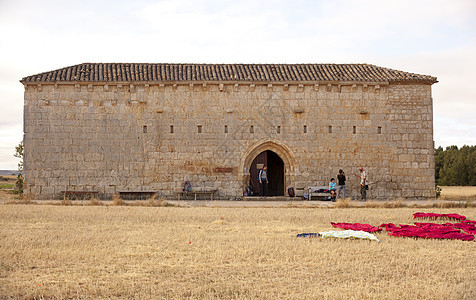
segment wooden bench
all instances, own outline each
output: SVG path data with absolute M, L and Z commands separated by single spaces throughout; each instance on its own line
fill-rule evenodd
M 85 196 L 90 196 L 90 198 L 96 197 L 97 196 L 99 192 L 97 191 L 85 191 L 79 190 L 81 191 L 76 190 L 74 191 L 70 191 L 66 190 L 68 191 L 61 191 L 61 194 L 62 192 L 64 196 L 63 198 L 65 201 L 68 197 L 69 200 L 69 196 L 76 196 L 73 198 L 75 198 L 80 195 L 83 196 L 83 200 Z
M 331 195 L 329 190 L 328 192 L 328 186 L 309 186 L 308 189 L 308 200 L 311 201 L 312 197 L 318 197 L 320 201 L 321 200 L 332 200 L 330 199 Z M 323 192 L 322 190 L 327 190 L 327 192 Z
M 154 196 L 157 192 L 158 191 L 150 190 L 121 190 L 117 191 L 123 200 L 146 200 Z
M 181 199 L 181 196 L 185 195 L 185 196 L 189 195 L 193 195 L 194 196 L 194 200 L 197 200 L 197 195 L 210 195 L 210 200 L 213 200 L 214 195 L 217 191 L 216 188 L 215 190 L 203 191 L 191 191 L 187 192 L 183 191 L 175 192 L 176 193 L 178 197 L 178 201 L 182 200 Z

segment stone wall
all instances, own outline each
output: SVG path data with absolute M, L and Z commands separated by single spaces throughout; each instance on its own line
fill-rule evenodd
M 359 178 L 352 176 L 361 165 L 368 171 L 371 186 L 369 198 L 418 197 L 434 197 L 434 170 L 431 85 L 408 85 L 373 83 L 286 84 L 214 83 L 183 83 L 112 84 L 108 83 L 80 84 L 26 84 L 24 121 L 25 169 L 26 190 L 32 192 L 38 198 L 59 198 L 63 190 L 85 190 L 98 191 L 101 197 L 108 197 L 120 190 L 158 190 L 161 197 L 171 197 L 173 192 L 181 189 L 185 180 L 190 180 L 195 189 L 218 189 L 219 198 L 232 199 L 241 197 L 249 176 L 249 167 L 254 157 L 262 151 L 273 150 L 283 159 L 285 166 L 285 186 L 301 189 L 311 185 L 326 185 L 341 167 L 347 173 L 348 181 L 347 192 L 354 197 L 358 196 Z

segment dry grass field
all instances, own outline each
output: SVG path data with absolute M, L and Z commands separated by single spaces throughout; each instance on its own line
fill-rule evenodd
M 391 209 L 377 208 L 243 208 L 100 206 L 4 205 L 0 205 L 0 298 L 31 299 L 67 298 L 214 299 L 468 299 L 476 299 L 476 242 L 445 240 L 431 240 L 389 237 L 384 233 L 377 234 L 381 242 L 294 237 L 299 233 L 331 230 L 330 221 L 369 223 L 375 225 L 388 222 L 411 224 L 413 212 L 460 213 L 476 221 L 476 208 L 428 209 L 402 208 Z
M 445 197 L 476 197 L 476 186 L 442 186 L 441 196 L 444 198 Z

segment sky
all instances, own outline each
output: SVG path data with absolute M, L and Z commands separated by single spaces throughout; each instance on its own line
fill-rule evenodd
M 476 145 L 476 1 L 472 0 L 324 0 L 166 0 L 162 1 L 142 0 L 86 0 L 80 1 L 58 0 L 0 0 L 0 169 L 16 169 L 18 160 L 13 155 L 23 135 L 23 86 L 19 81 L 22 77 L 86 62 L 161 63 L 366 63 L 414 73 L 436 76 L 439 82 L 432 86 L 435 146 Z

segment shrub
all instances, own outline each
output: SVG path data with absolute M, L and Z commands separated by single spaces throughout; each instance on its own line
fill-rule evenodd
M 93 197 L 93 198 L 90 199 L 89 205 L 94 206 L 101 206 L 102 204 L 102 202 L 98 199 Z
M 125 205 L 125 203 L 118 193 L 114 193 L 116 194 L 113 194 L 113 205 L 116 206 L 120 206 Z
M 343 200 L 341 199 L 337 200 L 336 204 L 333 206 L 336 208 L 347 208 L 351 207 L 350 201 L 352 200 L 349 198 L 347 198 Z

